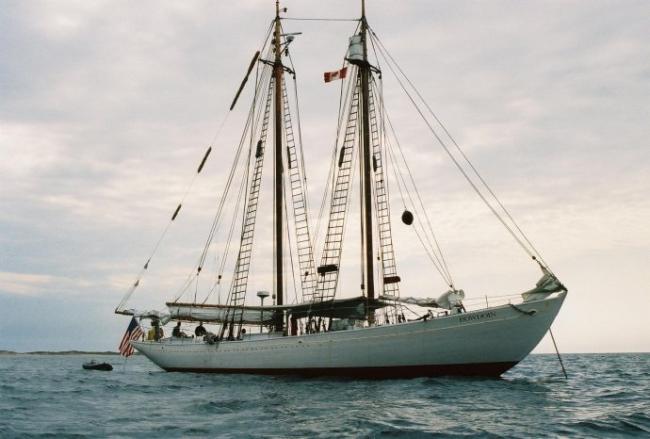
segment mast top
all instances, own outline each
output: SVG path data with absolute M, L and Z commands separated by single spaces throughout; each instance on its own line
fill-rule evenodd
M 367 31 L 368 27 L 365 12 L 365 0 L 361 0 L 362 9 L 361 14 L 362 14 L 361 19 L 361 29 L 360 29 L 362 49 L 363 53 L 363 60 L 364 64 L 368 65 L 367 37 Z
M 288 9 L 287 7 L 280 8 L 279 3 L 281 2 L 278 0 L 276 0 L 276 15 L 275 19 L 279 21 L 280 19 L 280 12 L 282 12 L 286 13 Z

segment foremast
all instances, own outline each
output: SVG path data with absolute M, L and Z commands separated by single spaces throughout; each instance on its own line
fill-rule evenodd
M 283 118 L 282 97 L 282 85 L 284 70 L 281 57 L 282 53 L 281 42 L 281 28 L 279 0 L 276 0 L 276 15 L 274 23 L 274 35 L 273 42 L 275 55 L 273 68 L 274 88 L 274 194 L 273 198 L 274 216 L 274 275 L 275 279 L 274 290 L 277 305 L 284 305 L 283 258 L 283 210 L 284 206 L 283 199 L 283 177 L 282 154 L 282 122 Z M 280 314 L 275 322 L 275 331 L 283 331 L 283 319 Z

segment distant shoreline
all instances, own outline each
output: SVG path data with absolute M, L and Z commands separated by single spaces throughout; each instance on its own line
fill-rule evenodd
M 0 350 L 0 356 L 5 355 L 119 355 L 119 352 L 107 351 L 80 351 L 76 350 L 60 351 L 39 351 L 21 352 L 17 352 L 5 350 Z

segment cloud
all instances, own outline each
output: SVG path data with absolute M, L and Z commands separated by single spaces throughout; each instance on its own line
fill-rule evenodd
M 47 295 L 55 291 L 60 291 L 64 295 L 72 295 L 79 294 L 81 289 L 85 289 L 89 287 L 90 283 L 86 281 L 48 275 L 24 273 L 0 272 L 0 293 L 5 294 L 24 296 L 36 296 Z

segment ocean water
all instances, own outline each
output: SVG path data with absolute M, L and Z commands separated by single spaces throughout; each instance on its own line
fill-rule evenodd
M 379 381 L 342 379 L 165 373 L 141 356 L 132 357 L 126 363 L 118 356 L 96 356 L 98 360 L 111 362 L 116 368 L 111 372 L 84 371 L 80 365 L 93 356 L 16 355 L 0 357 L 0 437 L 327 437 L 542 437 L 650 437 L 650 354 L 577 354 L 564 356 L 570 379 L 564 380 L 554 355 L 533 355 L 499 379 L 453 378 L 430 378 Z

